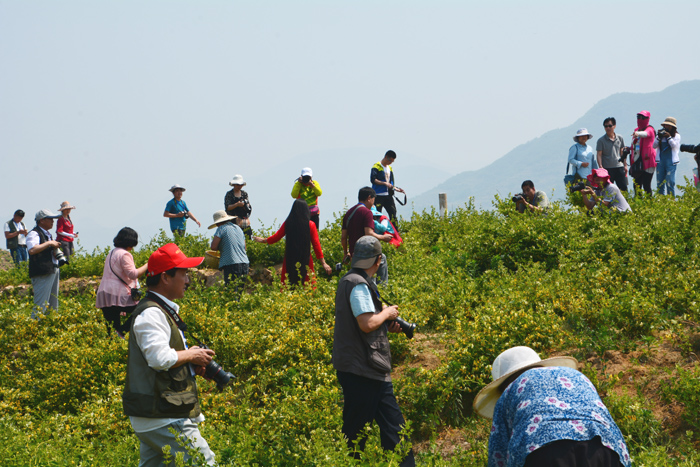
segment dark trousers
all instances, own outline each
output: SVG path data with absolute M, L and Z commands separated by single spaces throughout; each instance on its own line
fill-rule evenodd
M 61 249 L 64 254 L 66 257 L 66 259 L 70 259 L 74 252 L 74 242 L 72 242 L 60 241 Z
M 614 451 L 602 445 L 601 438 L 596 436 L 592 439 L 587 441 L 561 440 L 553 442 L 535 450 L 527 456 L 523 467 L 620 467 L 623 465 L 620 460 L 619 455 Z
M 234 282 L 234 291 L 237 293 L 241 284 L 245 279 L 248 275 L 249 271 L 249 264 L 245 263 L 237 263 L 235 264 L 227 265 L 220 268 L 223 274 L 224 282 L 226 286 L 230 282 Z
M 639 195 L 639 189 L 640 187 L 649 195 L 653 194 L 652 193 L 651 183 L 653 178 L 654 173 L 650 173 L 643 171 L 633 176 L 635 188 L 635 196 Z
M 319 222 L 320 224 L 320 214 L 317 213 L 310 216 L 310 220 L 316 225 L 317 231 L 320 231 Z
M 386 450 L 393 450 L 402 440 L 398 433 L 404 427 L 405 422 L 393 392 L 393 386 L 391 382 L 380 381 L 363 377 L 350 373 L 338 371 L 337 376 L 343 390 L 344 401 L 343 414 L 343 426 L 342 431 L 346 438 L 350 449 L 354 448 L 354 443 L 364 426 L 375 420 L 380 429 L 381 447 Z M 400 465 L 404 467 L 410 467 L 415 466 L 414 454 L 411 449 Z M 359 449 L 364 450 L 366 438 L 361 438 L 357 444 Z M 354 453 L 355 457 L 359 459 L 359 453 Z
M 22 262 L 28 261 L 28 251 L 26 245 L 20 245 L 16 248 L 11 248 L 10 250 L 11 256 L 14 262 L 18 265 Z
M 399 229 L 397 220 L 396 215 L 397 211 L 393 196 L 389 195 L 377 195 L 375 199 L 375 206 L 379 212 L 382 212 L 382 209 L 385 209 L 390 220 L 394 226 L 397 230 Z
M 616 167 L 614 168 L 606 168 L 610 176 L 610 181 L 616 184 L 619 189 L 623 192 L 628 192 L 628 183 L 627 178 L 625 175 L 625 167 Z
M 111 331 L 110 327 L 118 332 L 123 334 L 129 332 L 132 318 L 131 313 L 135 310 L 136 306 L 121 307 L 117 306 L 106 307 L 102 308 L 103 315 L 106 322 L 108 336 Z M 121 313 L 125 313 L 128 317 L 124 324 L 121 323 Z

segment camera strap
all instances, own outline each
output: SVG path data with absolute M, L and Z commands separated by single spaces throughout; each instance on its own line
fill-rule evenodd
M 184 333 L 187 332 L 187 326 L 176 311 L 169 306 L 166 302 L 159 297 L 153 293 L 149 291 L 146 295 L 146 299 L 156 302 L 166 313 L 176 325 L 180 331 Z
M 365 279 L 367 283 L 369 288 L 375 295 L 378 300 L 383 303 L 389 306 L 393 306 L 393 305 L 381 297 L 377 285 L 369 278 L 364 270 L 360 269 L 353 268 L 352 270 Z

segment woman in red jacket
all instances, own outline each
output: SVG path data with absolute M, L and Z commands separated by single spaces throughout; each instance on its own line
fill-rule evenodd
M 68 260 L 74 252 L 74 241 L 78 236 L 77 232 L 74 233 L 74 226 L 70 217 L 70 211 L 76 208 L 67 201 L 63 201 L 59 209 L 62 215 L 58 220 L 56 229 L 57 239 L 61 245 L 61 249 Z
M 274 244 L 286 236 L 285 251 L 281 274 L 283 284 L 288 276 L 290 284 L 294 285 L 308 281 L 309 271 L 314 272 L 313 259 L 310 253 L 312 245 L 316 257 L 321 263 L 326 273 L 330 275 L 332 271 L 330 267 L 324 260 L 317 229 L 315 223 L 310 220 L 310 214 L 308 204 L 302 198 L 294 201 L 289 215 L 278 231 L 273 235 L 267 238 L 253 237 L 254 241 L 261 243 Z M 300 264 L 298 270 L 294 265 Z

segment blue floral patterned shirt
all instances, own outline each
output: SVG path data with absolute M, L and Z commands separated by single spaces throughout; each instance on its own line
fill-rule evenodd
M 531 452 L 549 443 L 562 439 L 585 441 L 599 436 L 603 445 L 617 452 L 624 466 L 629 467 L 631 462 L 622 434 L 599 397 L 596 389 L 586 376 L 574 369 L 562 367 L 532 368 L 525 372 L 506 388 L 496 404 L 489 442 L 489 467 L 520 467 L 524 465 L 526 456 Z

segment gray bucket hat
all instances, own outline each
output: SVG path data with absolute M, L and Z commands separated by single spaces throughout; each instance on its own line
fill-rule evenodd
M 380 241 L 376 238 L 372 236 L 363 236 L 356 242 L 352 256 L 351 268 L 366 269 L 371 267 L 375 264 L 377 256 L 382 255 L 382 249 Z

